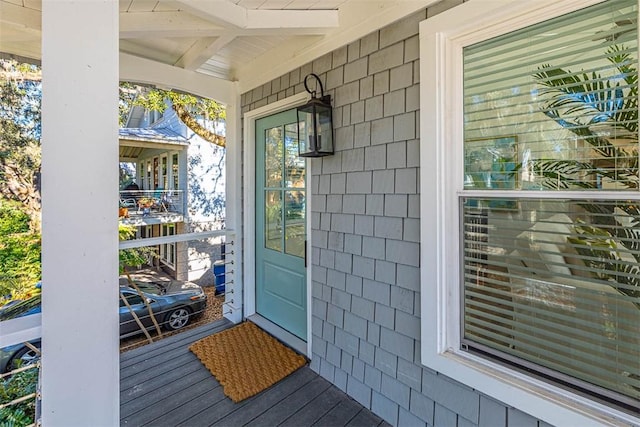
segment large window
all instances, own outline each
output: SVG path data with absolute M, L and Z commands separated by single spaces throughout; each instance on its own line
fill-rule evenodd
M 443 125 L 428 131 L 438 139 L 434 151 L 442 153 L 434 177 L 441 187 L 432 194 L 443 201 L 443 207 L 423 208 L 422 222 L 435 210 L 439 215 L 435 225 L 423 225 L 423 245 L 430 251 L 426 238 L 433 237 L 436 262 L 426 260 L 424 278 L 434 277 L 441 292 L 433 294 L 458 308 L 422 301 L 435 308 L 441 326 L 440 335 L 431 334 L 440 350 L 504 367 L 502 371 L 559 389 L 638 417 L 640 404 L 640 215 L 638 125 L 638 0 L 607 0 L 579 10 L 578 4 L 570 13 L 559 13 L 518 29 L 503 31 L 493 28 L 483 40 L 473 41 L 469 31 L 458 40 L 442 42 L 436 37 L 422 42 L 436 47 L 421 52 L 436 54 L 453 53 L 453 59 L 420 76 L 453 75 L 430 109 Z M 444 270 L 454 258 L 460 267 L 454 272 Z M 454 112 L 445 118 L 440 110 Z M 429 178 L 422 177 L 423 190 Z M 435 359 L 426 356 L 427 365 Z
M 464 190 L 474 195 L 460 194 L 462 209 L 460 228 L 464 228 L 462 295 L 464 300 L 463 345 L 470 350 L 481 351 L 636 407 L 640 398 L 640 211 L 638 169 L 637 0 L 614 0 L 464 48 Z M 532 198 L 523 192 L 535 193 L 543 189 L 558 193 Z M 510 194 L 491 199 L 494 190 Z M 618 192 L 633 191 L 623 196 Z

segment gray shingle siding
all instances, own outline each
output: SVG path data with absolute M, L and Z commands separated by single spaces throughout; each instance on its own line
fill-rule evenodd
M 312 71 L 319 75 L 333 99 L 336 155 L 311 161 L 312 229 L 309 233 L 312 240 L 312 368 L 393 425 L 423 426 L 492 426 L 537 425 L 541 422 L 420 365 L 419 174 L 419 55 L 418 22 L 463 2 L 460 0 L 446 0 L 313 61 L 243 95 L 243 111 L 249 111 L 268 102 L 303 92 L 302 79 Z

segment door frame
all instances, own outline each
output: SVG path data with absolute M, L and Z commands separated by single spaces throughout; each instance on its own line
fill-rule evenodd
M 256 314 L 256 273 L 255 245 L 256 221 L 255 214 L 256 204 L 255 171 L 256 167 L 255 150 L 255 124 L 257 120 L 302 105 L 308 101 L 308 94 L 304 92 L 247 112 L 243 116 L 243 181 L 244 185 L 243 198 L 243 234 L 244 238 L 243 265 L 244 287 L 243 298 L 244 318 L 249 318 L 278 338 L 302 352 L 311 360 L 311 322 L 312 318 L 311 307 L 312 294 L 311 289 L 311 216 L 312 196 L 310 191 L 310 160 L 306 160 L 307 181 L 306 186 L 306 203 L 307 255 L 306 281 L 307 291 L 307 336 L 306 349 L 299 347 L 303 341 Z

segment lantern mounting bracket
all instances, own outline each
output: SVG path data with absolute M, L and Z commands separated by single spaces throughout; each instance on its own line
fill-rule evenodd
M 304 82 L 304 86 L 306 91 L 314 98 L 320 99 L 324 102 L 329 103 L 330 101 L 330 95 L 324 95 L 324 91 L 322 83 L 318 75 L 314 73 L 310 73 L 305 77 Z M 313 77 L 316 81 L 316 89 L 319 85 L 320 93 L 320 97 L 318 98 L 316 96 L 318 90 L 310 90 L 308 83 L 308 78 Z

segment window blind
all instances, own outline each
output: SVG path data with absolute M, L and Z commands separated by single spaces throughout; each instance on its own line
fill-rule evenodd
M 488 208 L 495 199 L 465 198 L 463 212 L 464 344 L 527 366 L 537 365 L 543 373 L 556 372 L 555 377 L 631 404 L 640 398 L 640 230 L 624 225 L 639 220 L 640 202 L 601 200 L 562 200 L 526 199 L 518 200 L 518 209 L 507 216 L 500 210 Z
M 612 0 L 593 7 L 469 47 L 464 48 L 464 88 L 465 182 L 468 188 L 484 189 L 491 188 L 480 173 L 494 172 L 501 162 L 511 161 L 521 166 L 512 172 L 513 189 L 594 189 L 625 190 L 638 188 L 637 163 L 637 95 L 637 1 Z M 518 137 L 511 157 L 506 156 L 496 144 L 496 139 Z
M 462 345 L 466 348 L 605 399 L 637 412 L 640 401 L 640 197 L 628 196 L 640 188 L 638 172 L 638 34 L 637 29 L 638 5 L 636 0 L 610 0 L 600 4 L 496 38 L 464 48 L 464 151 L 463 155 L 464 187 L 460 199 L 462 313 Z M 552 199 L 532 192 L 537 190 L 554 191 Z M 490 196 L 492 191 L 501 191 L 500 198 Z

